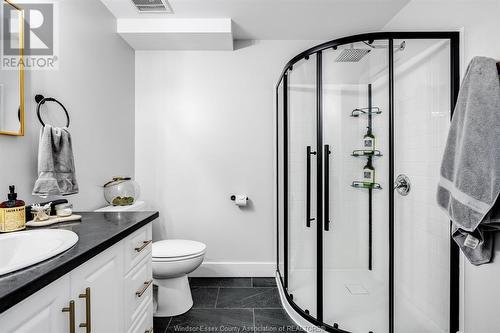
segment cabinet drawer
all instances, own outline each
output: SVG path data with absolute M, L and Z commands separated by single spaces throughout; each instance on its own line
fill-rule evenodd
M 152 333 L 153 331 L 153 304 L 151 303 L 141 312 L 136 323 L 134 323 L 134 324 L 127 333 Z
M 127 237 L 124 241 L 124 254 L 125 274 L 131 270 L 135 266 L 146 256 L 150 256 L 152 248 L 152 226 L 150 222 L 149 224 L 136 231 Z
M 152 272 L 152 262 L 150 256 L 146 256 L 125 278 L 124 289 L 124 303 L 125 327 L 127 328 L 138 319 L 144 310 L 146 308 L 153 303 L 152 297 L 153 293 Z

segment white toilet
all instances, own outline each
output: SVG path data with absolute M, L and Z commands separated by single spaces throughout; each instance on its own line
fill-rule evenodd
M 173 239 L 157 241 L 152 244 L 152 267 L 155 290 L 155 317 L 166 317 L 178 315 L 185 313 L 193 306 L 193 302 L 190 289 L 187 275 L 200 266 L 203 261 L 206 250 L 206 245 L 199 242 L 188 240 L 179 240 Z M 133 205 L 120 207 L 114 206 L 109 206 L 96 210 L 103 212 L 140 211 L 147 210 L 147 206 L 145 202 L 139 201 Z
M 187 275 L 200 266 L 203 261 L 206 250 L 206 245 L 197 241 L 172 239 L 173 240 L 162 240 L 153 243 L 152 254 L 152 265 L 154 284 L 157 288 L 156 306 L 155 317 L 164 317 L 180 315 L 186 312 L 193 306 L 193 302 Z

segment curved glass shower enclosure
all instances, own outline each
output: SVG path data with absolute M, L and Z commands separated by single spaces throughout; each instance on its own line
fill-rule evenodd
M 293 58 L 285 67 L 276 87 L 277 173 L 277 270 L 286 299 L 296 312 L 311 323 L 329 332 L 382 333 L 449 333 L 458 331 L 458 251 L 450 241 L 450 222 L 435 204 L 435 193 L 439 175 L 440 162 L 459 85 L 459 36 L 457 32 L 386 32 L 360 35 L 339 39 L 316 46 Z

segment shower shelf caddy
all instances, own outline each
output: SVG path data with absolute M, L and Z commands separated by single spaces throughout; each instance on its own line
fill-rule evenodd
M 382 114 L 381 108 L 372 106 L 372 86 L 370 83 L 368 86 L 368 107 L 362 108 L 358 108 L 354 109 L 351 113 L 351 117 L 357 118 L 361 115 L 367 115 L 368 126 L 367 124 L 368 133 L 371 134 L 373 126 L 372 121 L 372 114 Z M 368 161 L 368 165 L 372 166 L 373 157 L 380 157 L 384 155 L 378 150 L 365 150 L 359 149 L 352 152 L 351 156 L 356 157 L 366 157 Z M 370 207 L 371 205 L 371 189 L 382 189 L 381 185 L 377 183 L 369 183 L 361 181 L 353 181 L 351 186 L 355 188 L 362 188 L 370 190 Z
M 382 112 L 379 107 L 367 107 L 365 108 L 358 108 L 354 109 L 351 113 L 351 117 L 358 117 L 363 114 L 367 114 L 370 116 L 373 114 L 381 114 Z
M 368 189 L 368 229 L 369 227 L 368 269 L 371 271 L 373 267 L 373 254 L 372 256 L 373 248 L 373 225 L 372 221 L 373 199 L 373 189 L 381 190 L 382 186 L 378 183 L 370 183 L 362 181 L 353 181 L 351 185 L 354 188 Z M 364 108 L 356 108 L 351 112 L 351 116 L 356 118 L 362 115 L 367 115 L 367 123 L 368 134 L 372 134 L 373 125 L 372 118 L 373 114 L 381 114 L 382 112 L 379 107 L 373 107 L 372 102 L 372 85 L 368 83 L 368 107 Z M 354 157 L 367 157 L 367 165 L 373 167 L 373 157 L 381 157 L 382 155 L 381 151 L 377 150 L 354 150 L 351 155 Z
M 382 189 L 381 185 L 377 183 L 368 183 L 360 181 L 353 181 L 351 185 L 352 187 L 356 188 L 375 189 Z
M 354 150 L 351 155 L 351 156 L 358 157 L 363 157 L 374 156 L 379 157 L 383 156 L 381 152 L 378 150 Z

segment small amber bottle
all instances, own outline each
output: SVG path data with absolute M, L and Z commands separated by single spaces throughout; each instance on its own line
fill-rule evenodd
M 20 230 L 25 229 L 26 223 L 25 206 L 25 202 L 21 200 L 17 200 L 17 193 L 15 193 L 15 186 L 11 185 L 9 188 L 8 200 L 0 203 L 0 232 L 8 232 Z

